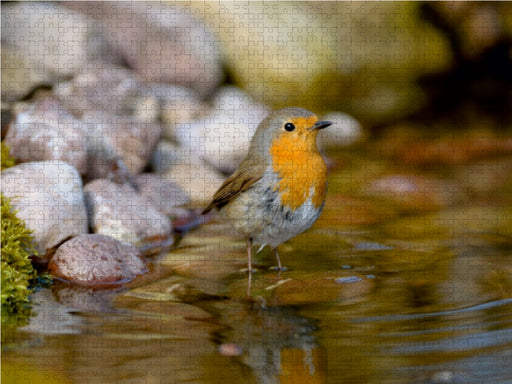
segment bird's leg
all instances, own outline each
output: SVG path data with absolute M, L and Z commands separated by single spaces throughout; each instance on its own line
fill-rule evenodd
M 277 266 L 270 269 L 274 269 L 278 271 L 278 272 L 285 271 L 286 269 L 286 267 L 283 267 L 281 263 L 280 258 L 278 254 L 277 248 L 274 248 L 275 258 L 276 256 Z
M 278 253 L 277 248 L 274 248 L 274 251 L 277 263 L 277 267 L 278 271 L 281 271 L 282 269 L 282 267 L 280 259 Z
M 247 250 L 248 262 L 248 276 L 247 293 L 247 297 L 251 297 L 251 292 L 252 272 L 252 259 L 251 261 L 252 255 L 252 238 L 250 237 L 246 239 Z

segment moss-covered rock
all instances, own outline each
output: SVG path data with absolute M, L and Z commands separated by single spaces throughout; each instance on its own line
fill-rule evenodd
M 13 157 L 10 156 L 10 151 L 8 146 L 2 141 L 1 144 L 1 170 L 11 167 L 15 165 L 15 161 Z
M 31 314 L 31 309 L 29 305 L 29 296 L 31 292 L 30 282 L 36 278 L 36 273 L 31 263 L 30 256 L 36 254 L 33 243 L 31 231 L 27 229 L 23 221 L 19 219 L 10 204 L 8 199 L 1 194 L 1 312 L 2 336 L 6 326 L 22 325 L 27 322 L 28 318 Z M 4 166 L 2 157 L 2 168 Z

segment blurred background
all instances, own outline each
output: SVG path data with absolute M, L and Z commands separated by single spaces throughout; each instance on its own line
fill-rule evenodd
M 197 91 L 207 101 L 224 84 L 234 84 L 259 101 L 273 108 L 298 104 L 322 114 L 334 110 L 344 111 L 370 127 L 377 127 L 406 118 L 419 120 L 446 117 L 469 124 L 474 117 L 487 118 L 498 128 L 510 123 L 512 6 L 507 2 L 236 2 L 108 3 L 71 2 L 29 5 L 3 2 L 2 23 L 2 98 L 4 102 L 26 97 L 38 86 L 51 86 L 82 73 L 87 62 L 98 60 L 128 68 L 144 82 L 186 85 Z

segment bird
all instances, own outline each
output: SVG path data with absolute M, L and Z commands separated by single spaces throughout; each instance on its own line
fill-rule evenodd
M 324 207 L 327 188 L 327 165 L 317 146 L 317 135 L 319 131 L 332 125 L 331 121 L 322 121 L 311 111 L 296 107 L 289 107 L 273 111 L 261 121 L 250 141 L 248 154 L 238 167 L 220 186 L 202 213 L 206 214 L 214 209 L 218 210 L 222 219 L 227 221 L 246 242 L 248 270 L 249 274 L 247 292 L 250 298 L 252 267 L 252 245 L 260 245 L 258 252 L 267 245 L 274 250 L 278 272 L 284 270 L 277 251 L 279 245 L 310 228 L 320 215 Z

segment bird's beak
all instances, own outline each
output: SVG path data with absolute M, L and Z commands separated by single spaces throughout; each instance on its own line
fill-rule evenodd
M 329 121 L 317 121 L 312 127 L 311 129 L 314 130 L 318 130 L 326 128 L 332 125 L 333 123 Z

